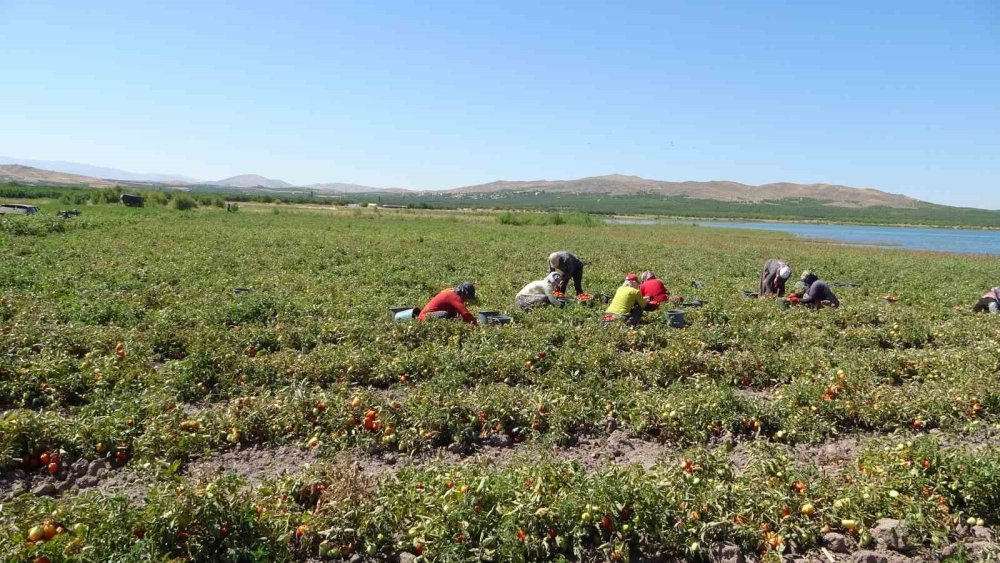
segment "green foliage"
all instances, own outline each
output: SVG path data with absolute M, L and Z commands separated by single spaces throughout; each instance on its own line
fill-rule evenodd
M 995 445 L 1000 421 L 1000 318 L 970 314 L 971 305 L 994 280 L 999 259 L 833 246 L 778 234 L 675 226 L 590 225 L 570 219 L 524 224 L 476 214 L 282 208 L 278 215 L 250 205 L 234 215 L 210 205 L 192 214 L 94 204 L 84 210 L 89 224 L 72 220 L 44 236 L 4 233 L 0 295 L 0 468 L 44 476 L 41 455 L 52 452 L 124 466 L 152 489 L 134 500 L 86 490 L 49 498 L 26 493 L 5 502 L 0 560 L 167 560 L 274 560 L 390 556 L 422 546 L 428 559 L 508 561 L 702 556 L 719 539 L 737 542 L 747 553 L 773 558 L 785 545 L 816 546 L 826 529 L 847 533 L 862 543 L 879 517 L 905 518 L 926 550 L 955 540 L 956 523 L 1000 515 L 1000 452 Z M 474 327 L 455 322 L 391 324 L 388 307 L 421 306 L 439 289 L 474 280 L 483 309 L 508 310 L 517 290 L 547 273 L 546 255 L 555 249 L 572 249 L 586 262 L 585 289 L 594 294 L 614 292 L 625 272 L 652 269 L 677 294 L 707 302 L 687 311 L 688 328 L 673 329 L 655 312 L 636 328 L 599 324 L 600 311 L 571 299 L 566 308 L 514 313 L 510 325 Z M 775 254 L 832 282 L 844 306 L 837 310 L 782 309 L 776 302 L 738 297 L 754 286 L 760 265 Z M 295 461 L 288 476 L 264 475 L 252 486 L 231 477 L 202 479 L 194 464 L 224 469 L 278 447 L 281 458 L 317 453 L 308 468 Z M 656 467 L 599 466 L 580 442 L 622 436 L 659 453 Z M 502 464 L 419 463 L 438 448 L 500 456 Z M 50 519 L 67 530 L 47 542 L 27 542 L 28 531 Z M 837 450 L 845 459 L 831 463 L 815 453 L 848 437 L 861 445 Z M 373 478 L 338 460 L 341 455 L 374 464 Z M 378 459 L 412 457 L 415 467 L 378 465 Z M 886 293 L 900 297 L 894 305 L 879 300 Z
M 731 202 L 675 196 L 667 197 L 648 195 L 612 196 L 604 194 L 575 194 L 548 192 L 501 192 L 487 195 L 417 194 L 388 194 L 383 197 L 386 204 L 407 205 L 415 207 L 447 209 L 462 208 L 487 209 L 527 209 L 554 212 L 571 212 L 592 214 L 645 215 L 677 217 L 773 220 L 813 220 L 876 224 L 911 224 L 918 225 L 1000 227 L 1000 211 L 950 207 L 925 203 L 912 208 L 869 207 L 859 208 L 830 205 L 820 201 L 804 199 L 787 199 L 754 203 Z M 358 201 L 364 196 L 358 195 L 347 199 Z
M 46 216 L 39 214 L 33 215 L 5 215 L 0 218 L 0 232 L 12 236 L 44 236 L 53 233 L 60 233 L 66 230 L 65 222 L 61 218 L 50 216 Z
M 504 212 L 497 215 L 497 222 L 504 225 L 513 225 L 517 226 L 528 225 L 544 226 L 549 225 L 571 225 L 589 227 L 601 226 L 605 223 L 595 216 L 579 213 L 544 213 Z
M 198 202 L 190 196 L 185 194 L 174 195 L 171 201 L 172 208 L 176 210 L 185 211 L 193 209 L 198 206 Z
M 696 199 L 680 196 L 581 194 L 546 192 L 501 192 L 484 195 L 419 193 L 352 194 L 341 196 L 317 196 L 311 191 L 283 190 L 281 197 L 255 191 L 213 186 L 199 186 L 191 195 L 203 206 L 223 207 L 225 201 L 299 205 L 341 206 L 350 203 L 365 204 L 376 201 L 380 204 L 425 209 L 531 210 L 547 212 L 546 218 L 529 218 L 520 213 L 503 214 L 499 220 L 511 224 L 552 225 L 562 221 L 571 223 L 593 221 L 597 218 L 585 219 L 586 215 L 644 215 L 714 219 L 829 221 L 868 224 L 898 224 L 1000 228 L 1000 211 L 952 207 L 927 203 L 921 203 L 909 208 L 873 207 L 844 207 L 808 199 L 787 199 L 751 203 Z M 106 189 L 0 184 L 0 198 L 22 199 L 41 198 L 58 198 L 66 203 L 79 204 L 86 201 L 97 204 L 116 203 L 121 187 Z M 158 204 L 165 204 L 177 193 L 172 187 L 139 192 L 146 199 Z

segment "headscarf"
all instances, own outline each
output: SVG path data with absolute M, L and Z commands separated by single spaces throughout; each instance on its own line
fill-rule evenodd
M 640 281 L 644 283 L 650 279 L 656 279 L 656 277 L 654 273 L 650 271 L 646 271 L 641 274 Z
M 778 272 L 778 276 L 782 279 L 787 280 L 791 276 L 792 270 L 788 265 L 785 265 L 780 268 Z
M 995 299 L 1000 303 L 1000 287 L 994 287 L 982 297 L 987 298 L 991 298 Z
M 473 284 L 469 282 L 465 282 L 456 287 L 455 290 L 458 295 L 464 299 L 468 301 L 474 301 L 477 297 L 475 288 Z
M 544 280 L 548 285 L 553 286 L 557 284 L 562 280 L 562 276 L 561 272 L 557 271 L 553 271 L 546 276 Z

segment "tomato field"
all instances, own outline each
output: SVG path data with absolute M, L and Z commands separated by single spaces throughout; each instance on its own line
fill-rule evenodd
M 768 233 L 687 226 L 602 225 L 592 221 L 518 224 L 487 214 L 243 206 L 236 214 L 214 207 L 189 210 L 88 205 L 78 219 L 53 219 L 56 203 L 44 203 L 42 216 L 0 219 L 0 561 L 277 560 L 726 560 L 814 557 L 848 560 L 860 553 L 900 559 L 997 557 L 993 533 L 1000 514 L 1000 316 L 972 315 L 972 304 L 997 281 L 1000 259 L 849 247 Z M 548 253 L 567 248 L 583 258 L 585 292 L 612 294 L 626 273 L 653 269 L 674 293 L 706 304 L 686 311 L 687 328 L 672 328 L 662 312 L 647 313 L 641 326 L 600 325 L 600 309 L 577 303 L 525 313 L 511 309 L 518 288 L 546 274 Z M 756 290 L 759 268 L 772 256 L 788 260 L 797 275 L 808 267 L 830 283 L 843 304 L 839 309 L 782 308 L 773 300 L 743 299 L 742 290 Z M 392 324 L 389 307 L 422 306 L 437 290 L 474 281 L 482 310 L 507 311 L 510 325 L 474 327 L 450 321 Z

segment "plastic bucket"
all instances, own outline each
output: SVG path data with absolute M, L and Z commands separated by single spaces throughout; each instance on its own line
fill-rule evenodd
M 671 326 L 677 328 L 684 328 L 686 325 L 685 318 L 684 320 L 685 310 L 671 310 L 666 312 L 666 317 L 670 325 Z
M 404 323 L 412 320 L 419 315 L 420 309 L 418 308 L 403 308 L 397 310 L 393 308 L 393 323 Z

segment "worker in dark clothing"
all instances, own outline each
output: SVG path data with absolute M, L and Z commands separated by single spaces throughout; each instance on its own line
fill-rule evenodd
M 1000 287 L 995 287 L 982 296 L 982 297 L 976 304 L 973 309 L 973 312 L 980 313 L 978 312 L 1000 313 Z
M 476 318 L 467 310 L 466 303 L 475 302 L 477 298 L 474 285 L 470 283 L 464 283 L 454 288 L 444 289 L 429 301 L 421 310 L 419 316 L 419 321 L 425 321 L 429 318 L 449 318 L 460 317 L 465 322 L 472 324 L 477 324 Z
M 582 286 L 583 267 L 583 263 L 578 257 L 571 253 L 566 251 L 559 251 L 551 254 L 548 258 L 549 272 L 557 271 L 561 274 L 562 278 L 555 290 L 564 294 L 570 278 L 572 278 L 577 296 L 584 293 Z
M 791 275 L 792 271 L 788 264 L 783 261 L 776 259 L 770 259 L 765 264 L 761 272 L 758 295 L 762 298 L 774 295 L 779 297 L 783 297 L 785 293 L 785 286 L 787 281 Z
M 812 272 L 807 270 L 802 276 L 801 280 L 805 286 L 805 290 L 801 294 L 797 294 L 802 304 L 818 308 L 824 303 L 828 303 L 834 307 L 839 307 L 839 300 L 826 282 L 818 278 L 818 276 Z

